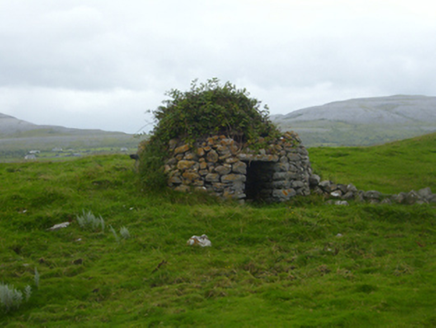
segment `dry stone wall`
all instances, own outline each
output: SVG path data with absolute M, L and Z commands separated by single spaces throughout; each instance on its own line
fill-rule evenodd
M 366 191 L 357 189 L 353 184 L 337 184 L 329 180 L 322 181 L 318 175 L 314 174 L 310 178 L 309 182 L 313 193 L 327 197 L 330 200 L 327 202 L 339 205 L 348 205 L 347 201 L 352 200 L 363 203 L 378 204 L 405 204 L 410 205 L 417 204 L 436 203 L 436 194 L 433 194 L 429 187 L 424 188 L 417 191 L 412 190 L 408 192 L 401 192 L 397 194 L 383 194 L 379 191 L 373 190 Z
M 197 142 L 192 146 L 174 138 L 169 143 L 170 158 L 166 161 L 165 170 L 169 178 L 168 183 L 169 187 L 181 191 L 187 191 L 193 188 L 210 192 L 220 197 L 237 199 L 242 201 L 249 200 L 259 200 L 269 202 L 281 202 L 286 201 L 297 195 L 310 195 L 309 178 L 312 174 L 308 153 L 297 134 L 287 131 L 282 137 L 267 143 L 260 139 L 259 144 L 267 144 L 264 148 L 257 150 L 251 150 L 249 146 L 222 135 L 216 135 Z

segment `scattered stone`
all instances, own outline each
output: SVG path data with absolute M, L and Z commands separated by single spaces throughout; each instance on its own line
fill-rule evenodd
M 59 224 L 55 224 L 55 225 L 47 229 L 49 231 L 54 231 L 64 228 L 68 227 L 71 223 L 71 221 L 67 222 L 64 222 Z
M 370 200 L 375 199 L 380 199 L 381 193 L 375 190 L 365 191 L 363 197 L 366 199 Z
M 211 247 L 212 245 L 210 240 L 209 240 L 207 235 L 204 234 L 200 236 L 193 236 L 187 241 L 187 245 L 194 246 L 207 247 Z

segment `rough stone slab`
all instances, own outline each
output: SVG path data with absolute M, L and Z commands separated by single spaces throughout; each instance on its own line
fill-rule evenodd
M 189 150 L 190 148 L 190 146 L 186 144 L 184 145 L 183 145 L 179 147 L 175 148 L 174 153 L 174 154 L 178 154 L 183 153 Z
M 185 185 L 179 185 L 181 186 L 177 186 L 174 190 L 184 192 L 188 192 L 190 190 L 189 186 Z
M 197 150 L 197 154 L 199 157 L 203 157 L 205 154 L 205 150 L 202 148 L 198 148 Z
M 246 180 L 246 176 L 241 174 L 229 174 L 221 177 L 221 182 L 226 183 L 236 182 L 240 181 L 241 182 L 245 182 Z
M 210 173 L 206 175 L 205 180 L 208 182 L 216 182 L 220 181 L 220 175 L 217 173 Z
M 287 155 L 287 156 L 289 160 L 289 161 L 298 162 L 301 160 L 300 155 L 291 153 Z
M 418 195 L 426 199 L 430 197 L 431 195 L 432 197 L 432 192 L 430 187 L 426 187 L 426 188 L 421 189 L 418 191 Z
M 196 163 L 195 161 L 187 160 L 180 160 L 177 164 L 177 168 L 180 170 L 185 170 L 190 168 L 194 166 Z
M 235 157 L 229 157 L 225 159 L 225 163 L 232 164 L 238 162 L 240 162 L 239 158 Z
M 301 181 L 293 181 L 292 184 L 292 188 L 302 188 L 306 185 Z
M 206 157 L 208 162 L 216 163 L 217 162 L 219 158 L 218 154 L 215 150 L 211 150 L 207 153 L 207 157 Z
M 363 195 L 365 199 L 380 199 L 381 195 L 381 193 L 375 190 L 371 190 L 364 192 L 364 195 Z
M 168 179 L 168 181 L 169 183 L 174 184 L 181 184 L 182 182 L 182 180 L 178 177 L 176 176 L 174 176 Z
M 277 162 L 279 158 L 277 155 L 263 155 L 243 154 L 239 154 L 238 157 L 241 161 L 252 161 L 271 162 Z
M 200 175 L 196 173 L 187 171 L 182 174 L 183 178 L 187 179 L 188 180 L 193 181 L 199 179 L 200 179 Z
M 218 166 L 214 168 L 215 169 L 213 170 L 221 175 L 225 175 L 229 174 L 232 170 L 232 166 L 229 164 L 223 164 L 225 165 Z
M 282 199 L 287 200 L 296 195 L 296 191 L 295 190 L 290 188 L 291 189 L 275 189 L 272 191 L 272 195 L 273 197 Z
M 244 162 L 240 161 L 238 161 L 232 165 L 232 170 L 234 173 L 245 174 L 246 174 L 247 170 L 247 166 Z
M 310 186 L 314 187 L 319 185 L 317 184 L 319 184 L 321 179 L 319 175 L 314 174 L 309 177 L 309 182 Z

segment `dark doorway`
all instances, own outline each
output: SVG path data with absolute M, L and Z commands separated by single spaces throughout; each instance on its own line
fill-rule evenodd
M 262 201 L 269 198 L 272 192 L 272 178 L 274 170 L 273 169 L 274 163 L 268 162 L 253 161 L 247 163 L 247 171 L 245 189 L 246 199 L 253 201 Z

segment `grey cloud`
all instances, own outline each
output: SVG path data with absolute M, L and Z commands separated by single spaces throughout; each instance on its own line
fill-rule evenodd
M 408 14 L 409 4 L 403 1 L 396 2 L 397 7 L 369 1 L 348 2 L 334 1 L 328 6 L 319 1 L 309 0 L 303 3 L 298 1 L 192 1 L 186 2 L 165 0 L 135 1 L 124 3 L 118 1 L 42 0 L 37 2 L 4 0 L 0 4 L 0 91 L 0 112 L 40 123 L 94 127 L 136 132 L 129 120 L 145 120 L 144 110 L 156 108 L 164 98 L 164 91 L 173 88 L 187 90 L 192 79 L 199 78 L 201 82 L 213 76 L 236 83 L 238 87 L 246 87 L 252 95 L 270 105 L 272 113 L 285 113 L 300 108 L 353 97 L 382 96 L 400 93 L 433 95 L 436 85 L 433 78 L 436 71 L 436 63 L 433 58 L 436 48 L 433 38 L 436 32 L 435 16 L 427 16 L 423 3 L 418 0 L 413 8 L 415 16 Z M 125 119 L 119 112 L 127 113 L 133 118 Z M 106 112 L 105 119 L 95 120 Z

